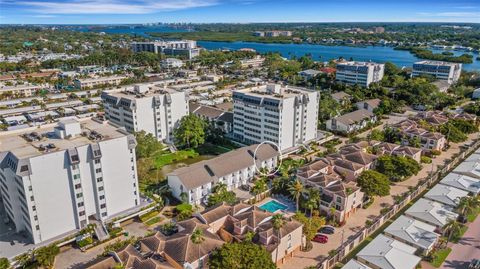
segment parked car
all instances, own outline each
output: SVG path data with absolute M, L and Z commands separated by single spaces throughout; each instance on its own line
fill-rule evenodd
M 480 260 L 476 259 L 473 259 L 470 263 L 468 269 L 480 269 Z
M 326 234 L 334 234 L 335 230 L 335 228 L 331 226 L 325 226 L 321 227 L 318 231 L 318 232 Z
M 325 235 L 321 234 L 317 234 L 313 239 L 314 242 L 316 242 L 324 244 L 328 242 L 328 237 Z

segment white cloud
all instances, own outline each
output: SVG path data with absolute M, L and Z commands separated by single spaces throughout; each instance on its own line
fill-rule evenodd
M 149 0 L 131 1 L 109 0 L 104 1 L 100 0 L 75 0 L 66 2 L 52 1 L 20 1 L 16 3 L 22 5 L 29 7 L 31 11 L 44 14 L 144 14 L 162 11 L 167 11 L 210 6 L 218 4 L 217 0 Z

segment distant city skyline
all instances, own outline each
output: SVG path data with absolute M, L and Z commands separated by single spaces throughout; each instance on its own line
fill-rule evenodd
M 344 0 L 331 1 L 319 0 L 299 0 L 295 1 L 277 0 L 125 0 L 28 0 L 20 1 L 0 0 L 0 24 L 104 24 L 172 22 L 210 23 L 214 22 L 237 23 L 272 22 L 441 22 L 480 23 L 480 1 L 464 0 L 454 1 L 440 0 L 435 1 L 431 0 L 420 1 L 416 0 L 390 1 L 370 0 L 366 1 Z

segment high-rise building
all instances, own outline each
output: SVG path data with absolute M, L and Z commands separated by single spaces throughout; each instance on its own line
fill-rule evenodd
M 337 63 L 336 77 L 336 81 L 352 85 L 356 84 L 364 87 L 368 87 L 372 82 L 380 82 L 384 75 L 384 64 L 382 64 L 371 62 L 358 62 L 350 61 L 348 62 L 341 62 Z
M 173 131 L 179 124 L 180 119 L 189 113 L 187 97 L 185 92 L 177 91 L 153 84 L 138 84 L 140 85 L 129 86 L 122 92 L 117 92 L 111 93 L 103 92 L 101 97 L 103 101 L 106 118 L 116 125 L 124 126 L 129 133 L 143 131 L 153 134 L 159 140 L 169 143 L 173 142 Z
M 270 141 L 276 143 L 282 151 L 289 149 L 317 138 L 317 124 L 319 104 L 319 92 L 308 90 L 304 88 L 285 87 L 275 84 L 271 84 L 233 91 L 234 111 L 234 137 L 239 141 L 250 144 L 257 144 L 266 141 Z
M 440 80 L 445 80 L 451 84 L 457 82 L 461 74 L 462 64 L 458 63 L 454 63 L 437 61 L 431 61 L 427 60 L 425 61 L 421 61 L 414 63 L 412 73 L 412 77 L 416 77 L 424 75 L 429 75 L 434 77 Z
M 34 243 L 38 243 L 67 235 L 76 232 L 95 220 L 101 223 L 140 207 L 135 151 L 136 143 L 134 136 L 105 122 L 94 119 L 84 119 L 80 120 L 68 119 L 57 124 L 50 124 L 40 127 L 2 133 L 0 137 L 0 193 L 8 219 L 14 223 L 17 232 L 25 231 Z

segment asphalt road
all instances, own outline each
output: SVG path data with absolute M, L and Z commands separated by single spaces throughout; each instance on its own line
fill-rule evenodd
M 458 243 L 451 246 L 452 250 L 451 252 L 443 264 L 441 268 L 444 269 L 467 269 L 470 262 L 473 258 L 480 259 L 480 217 L 477 217 L 475 221 L 469 225 L 469 228 L 462 238 Z

